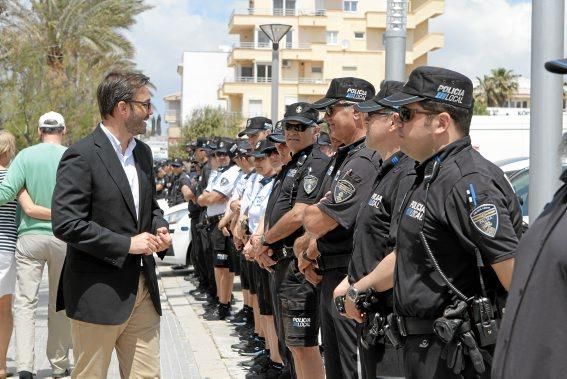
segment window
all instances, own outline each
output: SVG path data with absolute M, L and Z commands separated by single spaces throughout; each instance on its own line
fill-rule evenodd
M 271 64 L 257 64 L 257 82 L 262 83 L 264 83 L 271 82 L 271 78 L 272 70 Z
M 354 38 L 360 40 L 364 39 L 365 37 L 365 33 L 363 32 L 354 32 Z
M 346 12 L 357 12 L 358 8 L 358 0 L 344 0 L 343 3 L 343 10 Z
M 332 45 L 337 45 L 338 43 L 338 32 L 336 31 L 328 31 L 327 30 L 326 35 L 327 44 Z
M 293 16 L 295 15 L 296 5 L 296 0 L 273 0 L 273 15 L 278 16 Z
M 355 66 L 344 66 L 342 67 L 343 71 L 357 71 L 357 67 Z
M 322 73 L 322 67 L 317 67 L 313 66 L 311 69 L 311 72 L 314 73 Z
M 260 48 L 269 48 L 271 47 L 271 43 L 269 38 L 268 37 L 261 29 L 258 29 L 257 32 L 257 47 Z
M 263 114 L 262 100 L 254 100 L 250 99 L 248 105 L 248 111 L 250 119 L 251 117 L 262 116 Z
M 244 78 L 253 78 L 254 74 L 253 73 L 253 67 L 251 66 L 248 67 L 244 66 L 242 67 L 241 68 L 241 77 Z

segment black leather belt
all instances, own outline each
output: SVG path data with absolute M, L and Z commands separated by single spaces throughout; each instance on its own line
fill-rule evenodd
M 433 326 L 435 319 L 425 319 L 414 317 L 409 317 L 397 316 L 397 320 L 400 333 L 403 336 L 413 335 L 434 334 L 434 328 Z
M 208 217 L 207 218 L 207 223 L 210 224 L 218 223 L 223 217 L 223 214 L 222 214 L 214 216 Z
M 341 268 L 348 268 L 349 263 L 352 256 L 352 254 L 348 254 L 334 255 L 330 255 L 326 256 L 322 255 L 317 258 L 317 263 L 320 270 L 324 271 Z
M 294 258 L 294 253 L 293 248 L 287 247 L 282 248 L 284 249 L 277 249 L 273 250 L 273 254 L 272 254 L 271 258 L 277 262 L 287 259 Z

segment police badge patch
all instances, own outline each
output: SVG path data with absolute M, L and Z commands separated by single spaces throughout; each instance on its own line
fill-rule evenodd
M 309 195 L 315 190 L 315 189 L 318 183 L 318 178 L 312 175 L 308 175 L 304 177 L 303 186 L 304 190 L 308 196 Z
M 492 238 L 495 236 L 498 229 L 499 223 L 498 214 L 496 206 L 492 204 L 482 204 L 471 211 L 470 216 L 471 220 L 477 229 L 484 234 Z
M 343 179 L 338 181 L 334 189 L 333 195 L 334 199 L 337 204 L 341 203 L 351 198 L 355 194 L 356 190 L 354 186 L 348 181 Z
M 222 178 L 220 182 L 220 185 L 223 186 L 227 185 L 229 182 L 230 181 L 226 178 Z

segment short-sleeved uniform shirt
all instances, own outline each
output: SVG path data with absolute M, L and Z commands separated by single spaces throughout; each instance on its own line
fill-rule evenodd
M 374 182 L 380 168 L 380 156 L 377 152 L 366 147 L 365 139 L 361 139 L 338 150 L 336 164 L 342 163 L 339 167 L 335 166 L 333 178 L 330 188 L 331 195 L 330 199 L 324 199 L 318 204 L 319 209 L 337 222 L 338 226 L 317 240 L 318 249 L 322 256 L 341 255 L 351 255 L 355 220 L 361 204 L 367 200 L 373 187 Z
M 241 169 L 238 176 L 230 201 L 232 202 L 233 201 L 241 199 L 245 189 L 247 181 L 251 174 L 252 173 L 247 173 L 245 172 Z
M 494 271 L 487 266 L 513 258 L 521 234 L 522 224 L 520 205 L 509 182 L 499 168 L 484 158 L 472 148 L 469 136 L 454 142 L 434 156 L 417 166 L 415 179 L 397 211 L 400 217 L 397 232 L 396 264 L 394 278 L 394 305 L 398 315 L 430 319 L 439 317 L 451 302 L 452 297 L 441 278 L 434 268 L 419 238 L 419 231 L 423 232 L 430 247 L 443 272 L 456 287 L 467 296 L 480 295 L 480 282 L 476 262 L 475 248 L 479 251 L 486 267 L 484 276 L 489 276 L 487 282 L 497 286 Z M 430 189 L 426 191 L 425 174 L 429 174 L 435 160 L 440 162 L 439 170 L 430 183 Z
M 240 170 L 238 166 L 235 165 L 224 168 L 218 175 L 211 188 L 211 192 L 214 191 L 224 195 L 224 200 L 207 206 L 207 213 L 208 217 L 219 215 L 224 213 L 235 186 Z
M 293 155 L 291 161 L 286 165 L 282 169 L 276 177 L 268 203 L 265 218 L 265 223 L 268 228 L 276 224 L 283 215 L 292 209 L 295 202 L 306 204 L 313 204 L 317 201 L 317 197 L 325 169 L 330 158 L 311 145 L 301 151 Z M 293 246 L 294 240 L 303 234 L 302 228 L 298 228 L 294 233 L 280 241 L 275 242 L 270 246 L 275 249 Z
M 254 171 L 253 171 L 247 181 L 245 189 L 243 195 L 241 199 L 240 208 L 240 216 L 247 216 L 249 211 L 250 206 L 253 200 L 256 196 L 258 192 L 261 187 L 260 182 L 263 178 L 263 177 Z
M 401 179 L 414 169 L 415 162 L 402 152 L 398 152 L 382 162 L 379 173 L 375 180 L 373 189 L 365 202 L 361 205 L 356 218 L 353 240 L 353 254 L 349 266 L 348 277 L 351 284 L 356 282 L 369 274 L 387 254 L 391 252 L 395 246 L 395 238 L 391 238 L 390 233 L 391 220 Z
M 270 194 L 273 186 L 275 175 L 274 176 L 262 178 L 262 179 L 259 183 L 259 189 L 256 195 L 252 201 L 248 213 L 248 222 L 249 230 L 253 233 L 256 231 L 265 212 Z

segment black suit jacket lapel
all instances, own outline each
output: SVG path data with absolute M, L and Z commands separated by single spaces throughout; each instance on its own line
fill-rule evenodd
M 99 125 L 93 133 L 94 143 L 98 148 L 97 153 L 105 166 L 110 176 L 118 187 L 135 222 L 137 222 L 137 218 L 133 196 L 130 187 L 129 183 L 123 168 L 110 141 Z

